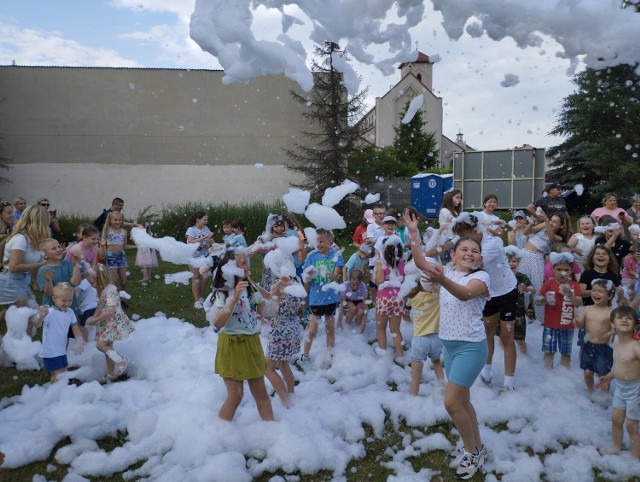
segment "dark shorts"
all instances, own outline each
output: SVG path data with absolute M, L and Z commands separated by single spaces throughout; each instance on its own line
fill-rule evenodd
M 311 306 L 309 307 L 312 314 L 319 317 L 324 316 L 328 316 L 330 317 L 335 315 L 335 312 L 337 303 L 332 303 L 325 305 Z
M 346 299 L 347 302 L 350 303 L 355 304 L 353 305 L 357 306 L 364 301 L 359 299 L 357 300 Z
M 48 358 L 43 358 L 44 367 L 47 372 L 52 372 L 66 368 L 68 365 L 67 355 L 63 355 L 58 357 Z
M 500 312 L 499 320 L 514 321 L 516 316 L 516 312 L 519 293 L 516 286 L 512 291 L 503 295 L 497 297 L 493 297 L 487 302 L 483 311 L 483 317 L 488 317 Z
M 582 346 L 581 350 L 580 365 L 581 369 L 593 372 L 599 375 L 605 375 L 611 371 L 613 364 L 613 349 L 607 344 L 593 344 L 589 342 L 585 342 Z
M 369 271 L 369 276 L 368 287 L 373 289 L 377 289 L 378 285 L 373 281 L 375 278 L 375 268 L 370 268 Z
M 527 323 L 524 316 L 516 316 L 514 326 L 514 339 L 517 341 L 524 341 L 526 337 L 526 327 Z M 499 320 L 497 325 L 496 332 L 496 336 L 500 337 L 501 331 L 501 321 Z
M 86 311 L 81 314 L 78 318 L 80 326 L 85 326 L 88 319 L 94 315 L 97 308 L 93 308 Z

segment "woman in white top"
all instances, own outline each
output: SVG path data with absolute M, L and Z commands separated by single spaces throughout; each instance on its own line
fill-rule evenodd
M 470 388 L 482 369 L 488 352 L 484 324 L 482 319 L 484 306 L 489 296 L 489 274 L 477 268 L 482 264 L 481 245 L 476 239 L 462 238 L 456 242 L 452 255 L 453 267 L 446 267 L 426 261 L 420 249 L 417 228 L 417 220 L 405 210 L 405 222 L 412 236 L 412 253 L 417 267 L 433 282 L 441 284 L 440 297 L 440 329 L 439 336 L 443 342 L 445 366 L 448 381 L 445 393 L 445 406 L 461 436 L 463 446 L 453 452 L 453 456 L 462 455 L 456 474 L 458 479 L 469 479 L 483 465 L 487 453 L 481 439 L 475 410 L 470 399 Z
M 2 269 L 0 273 L 0 304 L 3 309 L 0 315 L 0 320 L 4 319 L 5 308 L 11 305 L 25 306 L 31 294 L 31 273 L 46 263 L 39 249 L 40 243 L 49 237 L 49 215 L 43 207 L 35 205 L 27 207 L 20 218 L 16 223 L 11 234 L 7 237 L 2 260 Z

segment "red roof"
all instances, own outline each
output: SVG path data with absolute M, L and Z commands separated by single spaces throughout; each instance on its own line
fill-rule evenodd
M 428 55 L 425 54 L 419 51 L 417 59 L 411 62 L 405 62 L 400 64 L 399 69 L 402 69 L 405 64 L 410 63 L 432 63 L 429 59 Z

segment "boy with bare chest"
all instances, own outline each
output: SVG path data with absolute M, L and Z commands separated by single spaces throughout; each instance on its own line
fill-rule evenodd
M 613 369 L 608 375 L 601 377 L 598 386 L 607 389 L 612 378 L 616 378 L 616 389 L 613 400 L 612 421 L 612 434 L 613 442 L 611 448 L 600 453 L 618 453 L 622 450 L 623 428 L 625 421 L 631 444 L 631 453 L 634 458 L 640 459 L 640 435 L 638 431 L 638 420 L 640 420 L 640 342 L 633 336 L 638 324 L 638 316 L 632 307 L 621 306 L 611 311 L 611 322 L 618 338 L 613 350 Z

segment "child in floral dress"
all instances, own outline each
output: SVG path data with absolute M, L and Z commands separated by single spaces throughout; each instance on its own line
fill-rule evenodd
M 290 407 L 290 394 L 294 394 L 294 377 L 290 367 L 290 359 L 300 351 L 302 328 L 298 313 L 304 305 L 304 299 L 290 295 L 284 292 L 285 288 L 293 283 L 293 279 L 283 275 L 272 288 L 272 296 L 278 298 L 278 310 L 271 322 L 271 327 L 266 354 L 267 364 L 266 376 L 285 406 Z M 279 369 L 281 375 L 277 374 Z
M 113 349 L 114 341 L 127 338 L 130 333 L 134 331 L 134 327 L 131 321 L 122 309 L 118 290 L 114 285 L 109 283 L 109 276 L 105 265 L 98 264 L 95 269 L 90 267 L 88 274 L 95 280 L 95 285 L 99 298 L 98 306 L 94 315 L 86 321 L 91 325 L 96 324 L 95 340 L 97 349 L 105 354 L 108 372 L 106 377 L 110 380 L 115 380 L 123 374 L 127 366 L 128 360 Z

